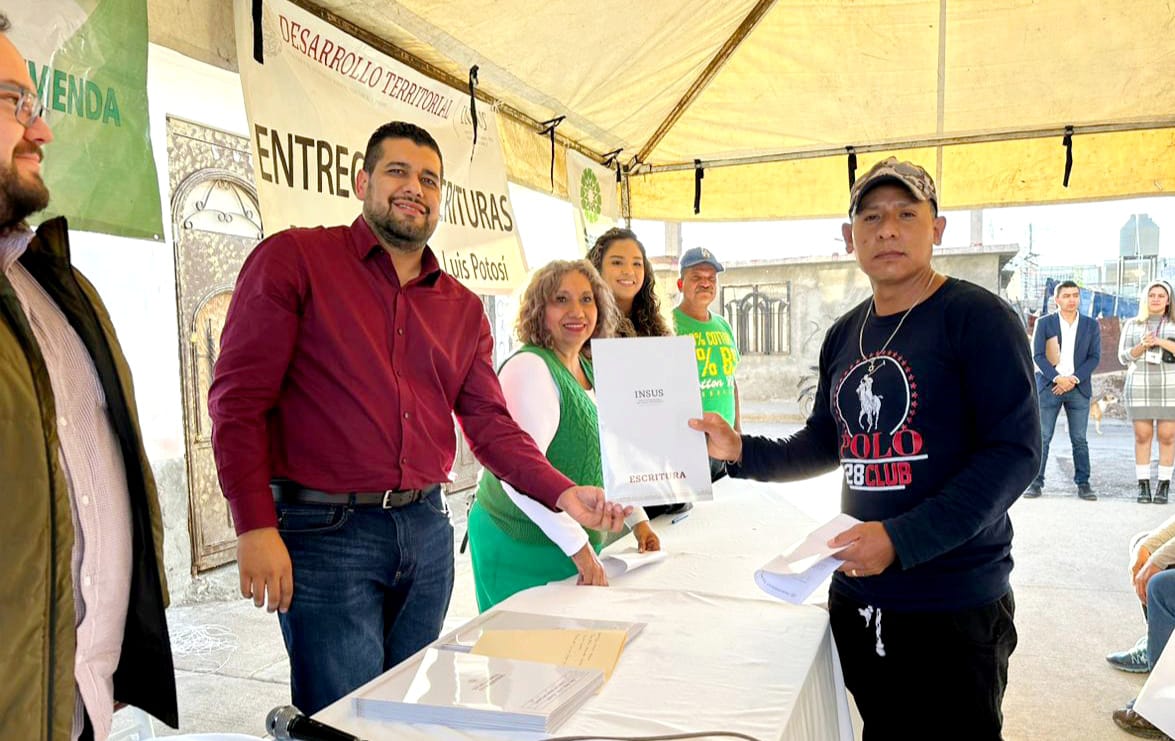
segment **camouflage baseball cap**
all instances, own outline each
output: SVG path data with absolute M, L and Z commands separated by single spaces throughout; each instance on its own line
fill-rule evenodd
M 938 209 L 937 195 L 934 181 L 924 168 L 911 162 L 898 160 L 892 156 L 875 164 L 868 172 L 853 183 L 850 192 L 849 218 L 854 215 L 863 196 L 874 187 L 886 182 L 894 182 L 907 188 L 918 201 L 931 201 L 936 214 Z

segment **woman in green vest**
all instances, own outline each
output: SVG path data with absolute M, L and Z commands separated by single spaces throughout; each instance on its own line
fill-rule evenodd
M 522 347 L 503 364 L 499 371 L 503 393 L 512 416 L 558 469 L 578 485 L 603 485 L 592 367 L 584 352 L 591 337 L 611 336 L 620 317 L 611 292 L 588 260 L 555 261 L 535 273 L 523 297 L 515 330 Z M 609 541 L 606 533 L 584 529 L 563 512 L 552 512 L 483 469 L 476 498 L 468 518 L 468 531 L 477 601 L 481 612 L 521 590 L 578 575 L 577 584 L 607 586 L 607 577 L 596 555 Z M 659 549 L 659 540 L 639 507 L 628 519 L 641 551 Z

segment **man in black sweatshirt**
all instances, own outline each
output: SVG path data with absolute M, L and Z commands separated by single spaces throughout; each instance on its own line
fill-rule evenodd
M 875 165 L 850 190 L 849 223 L 842 226 L 846 245 L 870 280 L 874 295 L 838 319 L 826 334 L 819 358 L 820 374 L 814 412 L 803 429 L 784 440 L 738 435 L 714 414 L 690 423 L 708 434 L 710 456 L 729 461 L 730 476 L 773 481 L 804 479 L 840 467 L 843 471 L 842 510 L 862 521 L 834 539 L 845 562 L 833 578 L 829 602 L 830 618 L 845 678 L 864 720 L 864 740 L 905 738 L 1000 739 L 1008 660 L 1017 643 L 1010 583 L 1012 527 L 1006 511 L 1039 471 L 1041 437 L 1028 343 L 1018 320 L 1005 302 L 979 286 L 937 273 L 931 265 L 932 247 L 940 243 L 946 220 L 937 214 L 937 195 L 932 178 L 920 166 L 890 158 Z

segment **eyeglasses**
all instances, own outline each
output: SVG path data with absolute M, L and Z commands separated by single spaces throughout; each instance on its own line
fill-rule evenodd
M 36 122 L 44 117 L 45 111 L 45 106 L 34 91 L 15 84 L 0 83 L 0 98 L 14 103 L 14 114 L 17 122 L 26 128 L 32 127 Z M 15 99 L 8 95 L 16 95 Z

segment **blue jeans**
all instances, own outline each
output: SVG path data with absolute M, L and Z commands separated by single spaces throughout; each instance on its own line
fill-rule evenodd
M 1041 468 L 1035 481 L 1036 485 L 1043 487 L 1051 440 L 1054 433 L 1057 419 L 1062 406 L 1066 412 L 1074 465 L 1074 482 L 1079 485 L 1089 483 L 1090 467 L 1087 439 L 1087 430 L 1091 400 L 1075 389 L 1060 396 L 1054 395 L 1050 387 L 1038 393 L 1041 423 L 1042 443 Z
M 1146 610 L 1147 620 L 1147 638 L 1148 656 L 1151 669 L 1155 666 L 1165 647 L 1175 626 L 1175 570 L 1169 569 L 1156 574 L 1148 581 Z
M 440 487 L 435 487 L 424 499 L 398 509 L 278 503 L 279 530 L 292 560 L 294 591 L 289 611 L 278 616 L 291 667 L 292 702 L 304 713 L 313 714 L 437 639 L 449 604 L 454 580 L 453 531 Z

